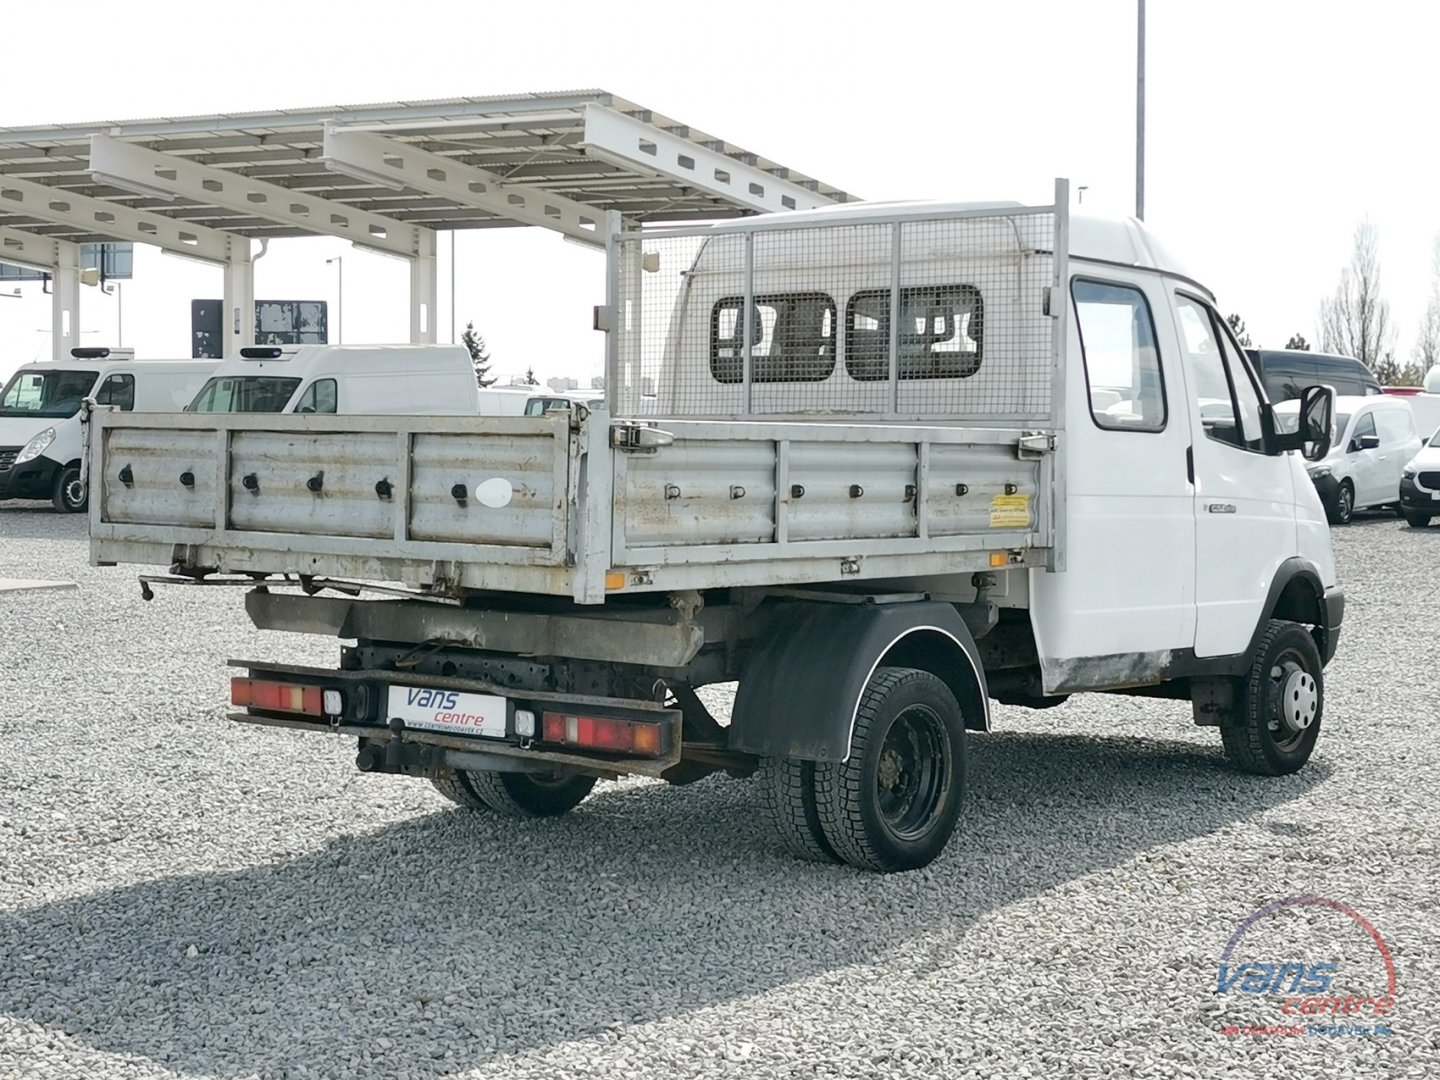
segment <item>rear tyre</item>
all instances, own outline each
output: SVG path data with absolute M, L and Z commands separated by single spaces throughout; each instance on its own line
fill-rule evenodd
M 442 795 L 461 806 L 491 810 L 511 817 L 549 817 L 564 814 L 584 800 L 593 788 L 597 778 L 587 776 L 456 770 L 452 775 L 432 778 L 432 783 Z
M 1348 524 L 1352 519 L 1354 508 L 1354 492 L 1349 480 L 1340 482 L 1335 495 L 1327 509 L 1327 515 L 1331 524 Z
M 81 478 L 79 466 L 70 466 L 61 470 L 57 476 L 52 494 L 52 504 L 59 513 L 83 513 L 88 507 L 88 494 Z
M 815 767 L 814 763 L 767 757 L 762 760 L 754 779 L 759 786 L 762 805 L 772 827 L 790 852 L 800 858 L 817 862 L 840 862 L 822 831 L 816 806 L 814 782 Z
M 856 715 L 849 757 L 844 763 L 815 765 L 815 801 L 823 833 L 835 853 L 846 862 L 861 868 L 889 872 L 917 869 L 930 863 L 943 849 L 957 825 L 964 794 L 966 762 L 964 718 L 956 699 L 944 682 L 927 671 L 897 667 L 877 669 L 863 693 Z
M 1408 525 L 1413 528 L 1424 528 L 1428 526 L 1432 518 L 1431 514 L 1418 511 L 1404 510 L 1403 515 Z
M 1305 627 L 1293 622 L 1271 619 L 1258 645 L 1249 672 L 1242 683 L 1234 712 L 1222 720 L 1220 732 L 1226 755 L 1239 769 L 1261 775 L 1276 776 L 1294 773 L 1309 760 L 1319 735 L 1324 704 L 1323 665 L 1313 637 Z

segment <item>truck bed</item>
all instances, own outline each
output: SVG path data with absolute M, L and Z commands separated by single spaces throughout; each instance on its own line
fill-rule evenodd
M 801 584 L 1057 564 L 1052 437 L 1036 430 L 898 422 L 849 423 L 802 420 L 656 420 L 643 441 L 665 444 L 635 448 L 637 423 L 582 409 L 538 417 L 445 417 L 93 413 L 89 463 L 92 562 L 173 565 L 184 573 L 287 573 L 387 582 L 454 595 L 476 590 L 545 594 L 594 605 L 614 593 Z

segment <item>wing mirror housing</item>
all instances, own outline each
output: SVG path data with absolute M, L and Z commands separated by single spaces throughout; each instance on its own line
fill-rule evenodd
M 1274 444 L 1279 452 L 1298 450 L 1307 461 L 1319 461 L 1328 454 L 1335 440 L 1335 391 L 1328 386 L 1312 385 L 1304 389 L 1301 394 L 1297 429 L 1292 432 L 1274 432 Z
M 1361 435 L 1357 441 L 1359 450 L 1365 450 L 1378 449 L 1380 444 L 1379 435 Z

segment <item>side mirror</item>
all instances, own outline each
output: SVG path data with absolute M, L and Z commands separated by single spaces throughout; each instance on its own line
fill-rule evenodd
M 1363 435 L 1358 438 L 1358 449 L 1363 450 L 1379 449 L 1380 441 L 1378 435 Z
M 1280 452 L 1299 450 L 1305 459 L 1311 461 L 1321 460 L 1328 454 L 1335 439 L 1335 391 L 1328 386 L 1312 385 L 1302 390 L 1298 415 L 1298 426 L 1294 432 L 1275 432 L 1275 445 Z

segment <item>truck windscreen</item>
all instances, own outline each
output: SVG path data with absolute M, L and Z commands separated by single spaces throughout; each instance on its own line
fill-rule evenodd
M 298 378 L 259 376 L 219 377 L 210 379 L 201 390 L 186 411 L 196 412 L 247 413 L 281 413 L 302 380 Z
M 83 400 L 90 392 L 97 377 L 98 371 L 73 369 L 36 371 L 32 369 L 17 372 L 6 385 L 0 400 L 0 417 L 28 417 L 67 418 L 77 413 Z

